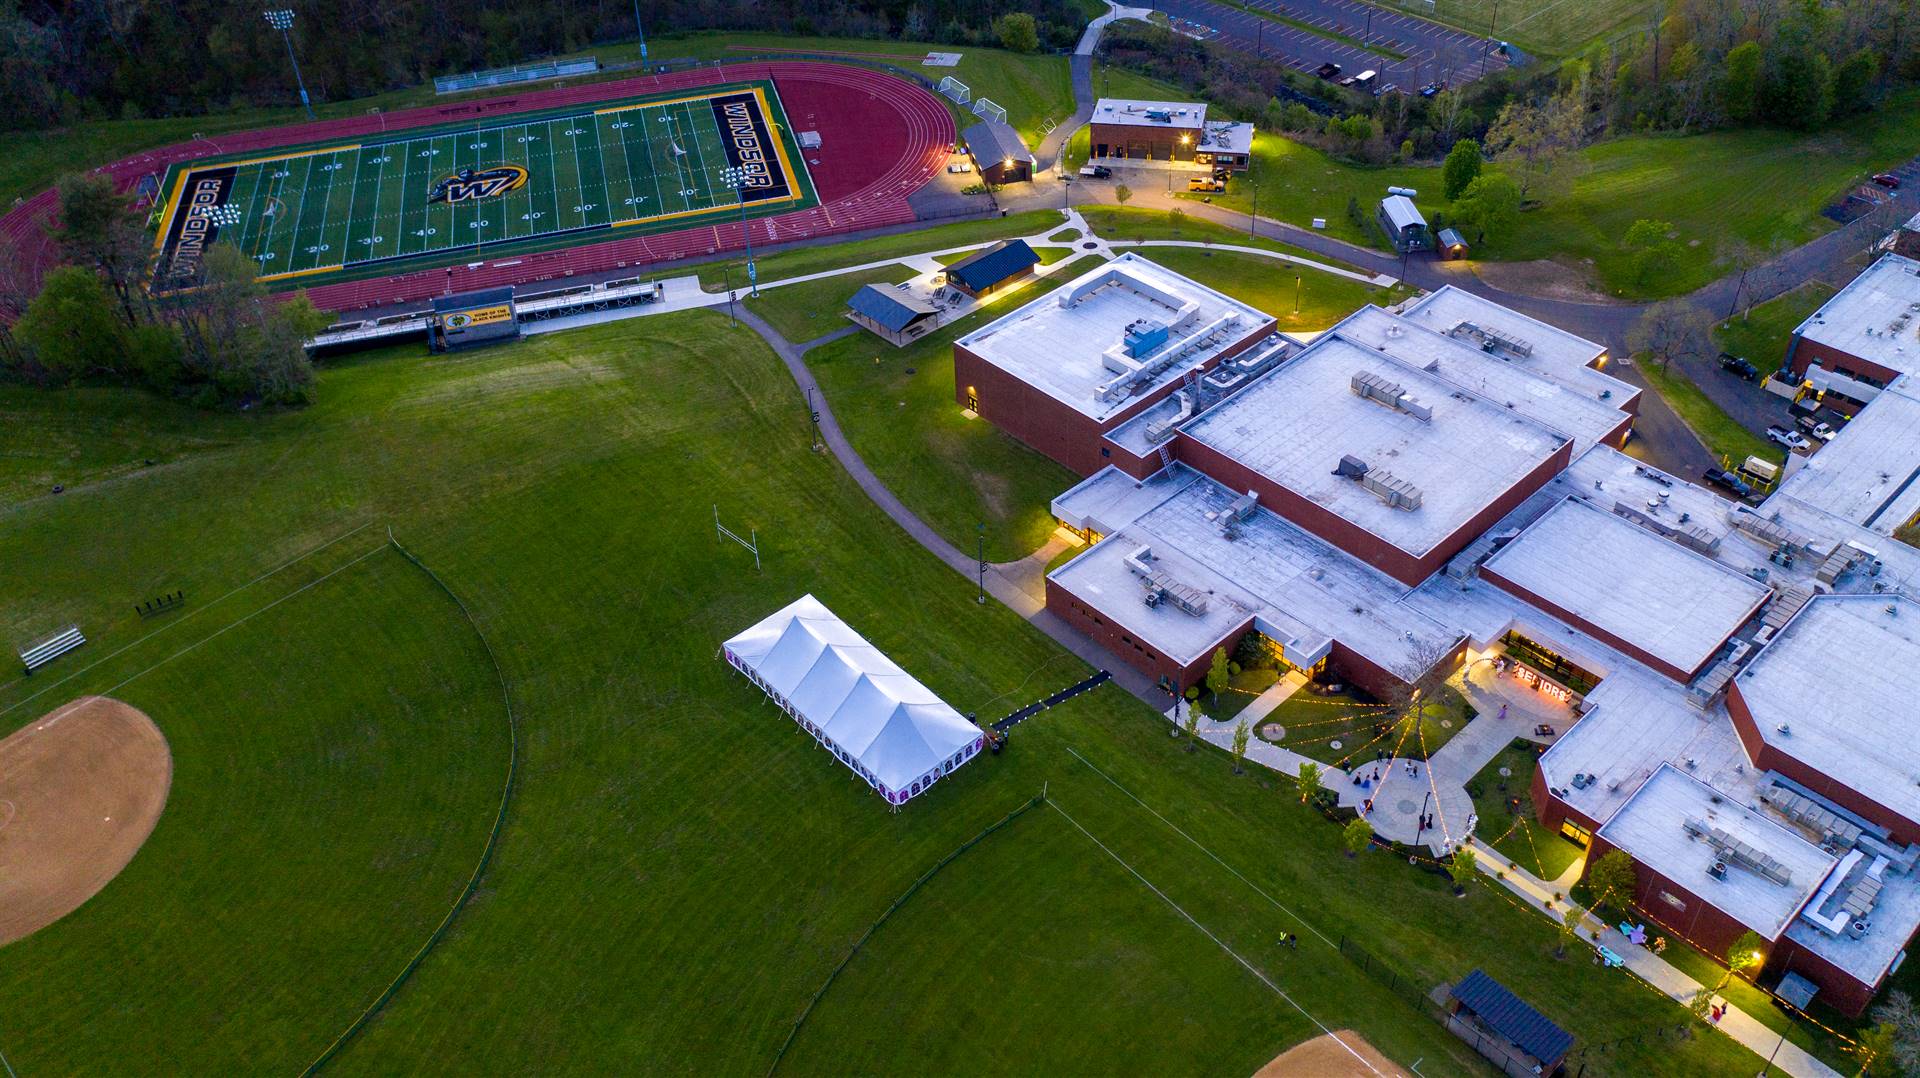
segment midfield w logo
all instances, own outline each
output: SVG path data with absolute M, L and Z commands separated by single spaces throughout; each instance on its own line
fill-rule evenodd
M 525 167 L 514 165 L 501 165 L 484 169 L 462 168 L 453 175 L 445 177 L 435 183 L 427 200 L 429 204 L 444 202 L 451 203 L 493 197 L 518 189 L 527 183 L 529 172 Z

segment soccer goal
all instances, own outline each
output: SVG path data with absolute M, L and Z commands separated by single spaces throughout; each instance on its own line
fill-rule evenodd
M 938 85 L 937 89 L 939 93 L 959 104 L 967 104 L 971 99 L 971 92 L 968 86 L 953 76 L 944 76 Z
M 983 97 L 978 99 L 973 103 L 972 110 L 973 114 L 989 120 L 1005 124 L 1007 115 L 1005 109 L 988 98 Z

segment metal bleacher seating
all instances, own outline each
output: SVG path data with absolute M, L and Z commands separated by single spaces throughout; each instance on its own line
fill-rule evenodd
M 30 675 L 40 668 L 85 643 L 85 638 L 76 626 L 70 626 L 34 644 L 20 650 L 19 655 L 26 674 Z

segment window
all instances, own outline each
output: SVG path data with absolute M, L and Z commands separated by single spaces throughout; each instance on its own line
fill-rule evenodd
M 1103 459 L 1108 459 L 1111 455 L 1109 447 L 1101 446 L 1100 454 Z

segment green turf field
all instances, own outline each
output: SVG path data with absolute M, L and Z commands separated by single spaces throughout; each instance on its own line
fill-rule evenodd
M 749 213 L 781 212 L 813 204 L 814 194 L 771 81 L 759 81 L 406 133 L 394 137 L 297 148 L 262 155 L 191 162 L 168 171 L 156 215 L 159 289 L 192 283 L 202 251 L 216 241 L 234 244 L 256 261 L 263 281 L 356 274 L 423 259 L 469 257 L 511 246 L 550 246 L 609 229 L 681 227 L 704 215 L 737 212 L 743 200 Z M 738 196 L 724 177 L 728 168 L 741 168 L 746 178 Z

